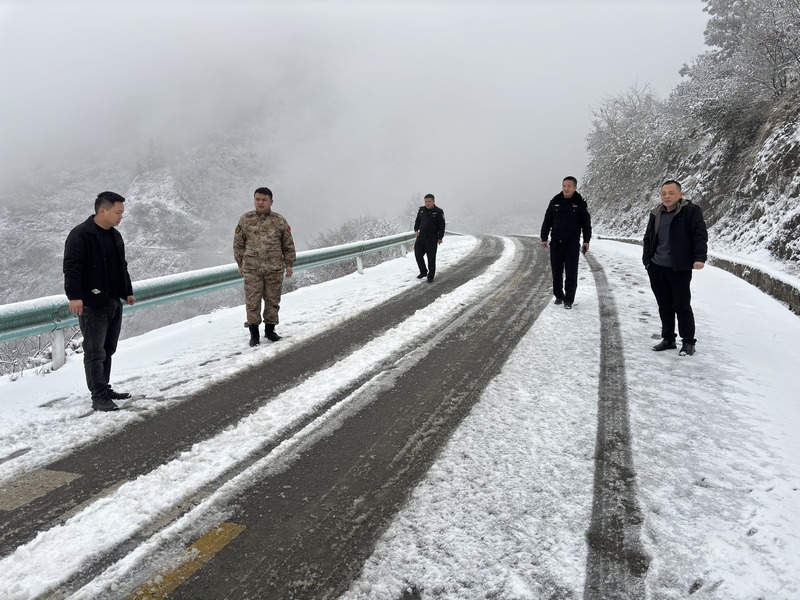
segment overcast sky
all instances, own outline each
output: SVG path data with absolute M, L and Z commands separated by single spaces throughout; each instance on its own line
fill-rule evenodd
M 78 144 L 123 145 L 149 139 L 187 144 L 228 126 L 237 113 L 265 102 L 275 107 L 273 159 L 264 183 L 285 197 L 300 197 L 315 210 L 396 215 L 398 199 L 433 191 L 444 208 L 488 206 L 501 211 L 509 200 L 542 207 L 560 188 L 561 177 L 571 173 L 581 179 L 586 165 L 585 140 L 594 110 L 605 97 L 622 93 L 631 86 L 649 84 L 663 97 L 678 83 L 680 66 L 704 50 L 702 33 L 707 19 L 701 0 L 586 2 L 579 1 L 289 3 L 5 2 L 0 9 L 0 159 L 5 165 L 35 157 L 55 160 Z

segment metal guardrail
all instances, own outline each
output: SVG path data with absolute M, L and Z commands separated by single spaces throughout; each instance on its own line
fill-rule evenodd
M 227 265 L 197 270 L 184 273 L 142 280 L 133 284 L 136 302 L 133 306 L 123 305 L 125 311 L 137 310 L 224 289 L 242 284 L 242 278 L 235 263 Z M 0 343 L 49 332 L 59 333 L 64 328 L 77 325 L 78 319 L 69 312 L 66 297 L 62 294 L 25 301 L 0 306 Z M 361 256 L 409 243 L 416 238 L 413 232 L 399 234 L 325 248 L 299 252 L 292 268 L 296 271 L 356 258 L 359 273 L 363 272 Z M 58 368 L 56 356 L 58 342 L 54 339 L 53 348 L 54 353 L 53 368 Z M 61 347 L 63 353 L 63 332 Z

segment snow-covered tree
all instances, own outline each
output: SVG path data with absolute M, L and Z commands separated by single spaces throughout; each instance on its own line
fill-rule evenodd
M 655 96 L 649 86 L 631 88 L 623 94 L 607 98 L 594 112 L 593 126 L 587 137 L 587 147 L 589 159 L 584 189 L 595 198 L 640 197 L 643 184 L 646 190 L 662 177 L 665 151 L 668 146 L 665 123 L 666 116 L 664 103 Z

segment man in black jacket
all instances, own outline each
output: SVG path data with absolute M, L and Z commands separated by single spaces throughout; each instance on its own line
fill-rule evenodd
M 669 180 L 662 184 L 660 193 L 661 203 L 651 211 L 643 241 L 643 263 L 648 272 L 652 290 L 657 301 L 662 326 L 661 335 L 663 340 L 652 348 L 657 352 L 676 348 L 675 320 L 677 315 L 678 329 L 682 339 L 680 356 L 693 355 L 695 351 L 695 322 L 691 304 L 690 284 L 693 269 L 702 269 L 707 259 L 707 231 L 701 208 L 683 198 L 681 186 L 677 181 Z
M 581 250 L 585 253 L 589 248 L 591 236 L 591 221 L 586 202 L 577 191 L 577 178 L 569 176 L 562 180 L 562 192 L 552 198 L 546 211 L 541 230 L 541 243 L 544 248 L 550 248 L 550 254 L 555 304 L 563 304 L 565 309 L 571 309 L 574 302 L 577 286 L 579 257 Z M 581 232 L 583 236 L 582 247 L 580 241 Z
M 116 228 L 123 218 L 125 197 L 109 191 L 100 193 L 95 202 L 95 214 L 71 230 L 65 242 L 63 266 L 65 291 L 69 302 L 69 311 L 78 317 L 83 340 L 85 374 L 94 410 L 105 411 L 119 410 L 113 400 L 129 398 L 131 394 L 115 391 L 109 386 L 112 356 L 116 349 L 122 322 L 121 298 L 129 305 L 136 303 L 128 271 L 123 240 Z
M 445 232 L 445 220 L 443 210 L 435 205 L 435 199 L 433 194 L 427 194 L 424 198 L 424 206 L 419 208 L 414 227 L 417 237 L 414 248 L 415 256 L 419 269 L 418 280 L 427 277 L 427 283 L 433 283 L 436 270 L 436 256 L 438 245 L 442 243 Z M 428 264 L 426 268 L 424 259 L 427 255 Z

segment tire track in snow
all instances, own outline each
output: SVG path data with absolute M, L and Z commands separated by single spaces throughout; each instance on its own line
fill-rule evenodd
M 585 600 L 599 600 L 613 598 L 617 600 L 638 600 L 646 597 L 645 578 L 650 561 L 641 541 L 641 528 L 642 516 L 636 497 L 636 476 L 632 456 L 627 387 L 622 338 L 620 332 L 619 315 L 609 283 L 601 264 L 592 255 L 586 255 L 597 286 L 601 324 L 601 346 L 597 436 L 596 441 L 594 491 L 591 522 L 587 534 L 588 550 L 584 596 Z

